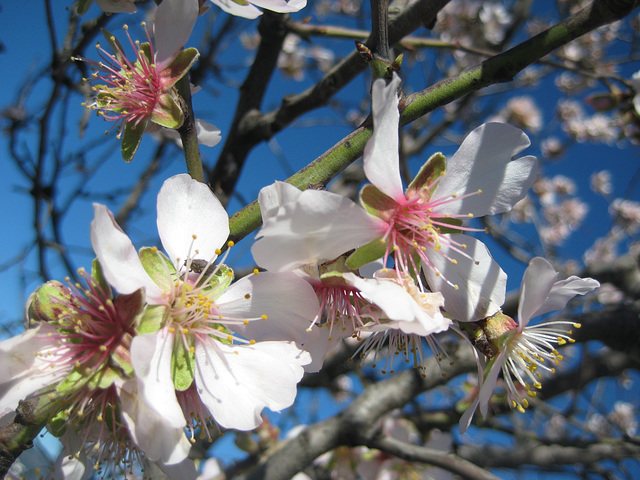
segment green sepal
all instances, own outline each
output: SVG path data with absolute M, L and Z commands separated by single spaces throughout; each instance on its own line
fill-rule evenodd
M 139 334 L 155 333 L 163 327 L 165 317 L 168 312 L 169 307 L 161 305 L 148 305 L 145 309 L 136 327 L 136 332 Z
M 381 191 L 375 186 L 371 184 L 367 184 L 361 189 L 359 197 L 361 205 L 369 213 L 384 220 L 389 220 L 393 215 L 393 213 L 400 205 L 393 199 Z
M 120 379 L 120 374 L 111 367 L 109 366 L 105 366 L 89 378 L 88 386 L 93 390 L 98 389 L 106 389 L 110 387 L 119 377 Z
M 173 283 L 176 276 L 176 271 L 175 267 L 169 258 L 163 253 L 156 248 L 150 247 L 142 247 L 139 252 L 139 257 L 143 267 L 152 279 L 160 288 L 163 292 L 167 292 L 173 290 Z
M 127 377 L 132 378 L 134 375 L 134 371 L 131 360 L 131 352 L 130 350 L 132 338 L 131 334 L 125 333 L 120 343 L 111 353 L 111 359 L 113 363 L 116 366 L 121 369 L 122 373 Z
M 142 119 L 137 125 L 133 122 L 126 122 L 122 134 L 121 152 L 123 160 L 128 163 L 133 159 L 140 145 L 143 135 L 146 130 L 148 122 L 148 119 Z
M 151 121 L 161 126 L 172 129 L 176 129 L 182 126 L 184 122 L 184 113 L 179 100 L 176 93 L 171 88 L 170 90 L 160 95 L 153 109 L 151 116 Z
M 93 2 L 93 0 L 78 0 L 76 7 L 76 11 L 78 15 L 83 15 L 86 13 Z
M 346 263 L 347 267 L 353 270 L 356 270 L 384 256 L 388 247 L 388 242 L 380 238 L 378 238 L 360 247 L 347 258 Z
M 65 312 L 66 308 L 64 305 L 70 301 L 71 297 L 71 291 L 61 283 L 55 280 L 48 282 L 37 288 L 29 298 L 26 310 L 30 325 L 36 322 L 50 322 L 56 324 L 59 316 Z
M 149 63 L 153 63 L 154 60 L 151 53 L 151 47 L 149 43 L 145 42 L 139 45 L 139 51 L 143 53 L 149 62 Z
M 463 232 L 460 228 L 463 224 L 463 220 L 456 218 L 448 218 L 441 218 L 435 219 L 440 223 L 444 223 L 452 226 L 451 227 L 447 227 L 439 225 L 437 226 L 437 230 L 439 234 L 457 234 Z
M 84 369 L 84 365 L 79 367 L 74 367 L 72 371 L 56 386 L 56 390 L 63 396 L 68 396 L 84 386 L 89 382 L 89 378 L 80 370 Z
M 193 382 L 195 367 L 195 353 L 192 353 L 190 348 L 186 347 L 180 336 L 175 339 L 171 367 L 172 377 L 175 389 L 179 391 L 183 391 L 189 388 Z
M 208 283 L 218 291 L 222 291 L 227 289 L 230 286 L 234 279 L 234 273 L 232 268 L 224 264 L 218 264 L 217 267 L 217 271 L 215 275 L 214 274 Z
M 48 422 L 47 427 L 50 433 L 57 438 L 59 438 L 65 433 L 67 425 L 68 416 L 64 409 L 58 411 L 54 417 Z
M 195 62 L 196 62 L 200 55 L 197 49 L 192 47 L 180 51 L 170 63 L 160 71 L 160 76 L 163 84 L 167 89 L 171 87 L 187 73 Z
M 408 187 L 406 193 L 408 199 L 420 195 L 422 190 L 427 200 L 430 199 L 437 185 L 437 180 L 444 174 L 446 167 L 446 157 L 440 153 L 435 153 L 425 162 L 418 173 L 414 178 Z
M 124 50 L 122 46 L 119 42 L 115 36 L 105 29 L 101 29 L 101 32 L 109 44 L 115 55 L 117 59 L 120 64 L 126 64 L 126 59 L 123 54 Z
M 92 261 L 91 271 L 91 275 L 95 282 L 105 294 L 107 298 L 113 298 L 113 292 L 110 285 L 106 280 L 104 276 L 102 266 L 97 258 Z

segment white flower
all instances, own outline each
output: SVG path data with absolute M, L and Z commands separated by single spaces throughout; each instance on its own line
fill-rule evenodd
M 481 242 L 465 235 L 444 233 L 479 230 L 462 226 L 461 219 L 506 212 L 525 195 L 536 175 L 536 158 L 529 156 L 510 160 L 530 143 L 523 131 L 504 124 L 485 124 L 470 133 L 458 150 L 446 164 L 443 155 L 437 154 L 425 165 L 405 192 L 400 178 L 398 144 L 399 111 L 397 91 L 400 80 L 396 75 L 388 86 L 380 79 L 375 81 L 372 89 L 373 135 L 367 144 L 363 155 L 365 175 L 373 185 L 366 185 L 359 196 L 364 210 L 344 197 L 324 191 L 304 191 L 295 201 L 285 203 L 268 215 L 251 250 L 258 264 L 270 270 L 288 270 L 305 264 L 332 259 L 350 250 L 375 241 L 383 244 L 381 254 L 385 264 L 388 258 L 393 258 L 398 277 L 423 269 L 431 290 L 442 292 L 445 298 L 445 310 L 457 320 L 471 321 L 486 317 L 496 312 L 504 299 L 506 276 Z
M 502 372 L 509 400 L 512 406 L 522 412 L 529 405 L 527 397 L 534 397 L 535 393 L 530 387 L 541 388 L 539 369 L 553 373 L 555 369 L 548 364 L 557 365 L 562 356 L 555 348 L 555 344 L 561 345 L 572 341 L 570 327 L 580 328 L 578 324 L 563 320 L 551 321 L 529 326 L 530 319 L 555 310 L 562 310 L 574 296 L 586 294 L 599 286 L 599 282 L 591 278 L 581 278 L 573 276 L 561 281 L 556 281 L 557 273 L 548 261 L 538 256 L 531 260 L 523 278 L 520 293 L 517 323 L 502 313 L 487 321 L 485 332 L 499 352 L 490 360 L 484 373 L 484 379 L 477 398 L 461 418 L 460 425 L 461 432 L 466 430 L 478 405 L 483 416 L 487 414 L 489 401 L 498 379 L 498 375 Z
M 263 14 L 258 7 L 280 13 L 290 13 L 299 11 L 306 6 L 307 0 L 253 0 L 249 1 L 231 0 L 210 0 L 216 5 L 226 12 L 238 16 L 250 19 L 254 19 Z
M 212 419 L 224 428 L 253 429 L 261 423 L 260 413 L 264 407 L 279 410 L 291 405 L 295 397 L 297 384 L 303 373 L 302 366 L 310 362 L 309 355 L 291 342 L 255 342 L 237 336 L 244 326 L 253 322 L 264 322 L 275 329 L 309 323 L 317 308 L 317 300 L 310 286 L 292 274 L 263 274 L 246 277 L 229 286 L 232 273 L 226 266 L 212 266 L 229 232 L 228 215 L 207 186 L 192 179 L 187 175 L 178 175 L 166 180 L 158 196 L 158 231 L 169 260 L 155 249 L 143 249 L 139 256 L 129 238 L 121 231 L 106 206 L 94 204 L 95 217 L 92 223 L 92 242 L 107 279 L 122 293 L 144 287 L 149 304 L 161 307 L 157 326 L 135 337 L 131 345 L 132 362 L 138 381 L 138 388 L 145 403 L 135 408 L 154 411 L 185 425 L 183 412 L 194 417 L 196 423 L 188 428 L 201 427 L 208 432 L 207 421 Z M 153 443 L 153 434 L 142 424 L 137 438 Z M 169 439 L 156 447 L 169 452 L 175 439 Z

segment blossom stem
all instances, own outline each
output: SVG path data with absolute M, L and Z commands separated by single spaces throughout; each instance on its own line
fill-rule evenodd
M 178 92 L 183 101 L 184 121 L 181 127 L 176 130 L 180 135 L 183 147 L 187 167 L 187 171 L 191 177 L 200 182 L 205 183 L 205 179 L 196 131 L 195 118 L 192 105 L 190 87 L 188 75 L 185 74 L 175 85 Z
M 33 441 L 46 424 L 48 408 L 42 405 L 49 400 L 43 395 L 31 399 L 27 401 L 21 401 L 15 412 L 15 416 L 13 420 L 0 428 L 0 478 L 3 478 L 13 463 L 23 451 L 29 448 L 33 445 Z

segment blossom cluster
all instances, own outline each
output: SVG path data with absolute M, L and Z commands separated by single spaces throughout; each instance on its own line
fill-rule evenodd
M 303 373 L 319 371 L 329 351 L 345 338 L 356 341 L 355 356 L 383 361 L 382 373 L 395 371 L 399 362 L 423 369 L 426 345 L 440 357 L 444 354 L 438 335 L 453 331 L 476 348 L 479 372 L 477 394 L 460 420 L 461 432 L 468 427 L 476 410 L 485 415 L 500 374 L 511 406 L 523 413 L 541 387 L 542 373 L 551 372 L 562 357 L 556 346 L 572 342 L 571 329 L 580 326 L 564 320 L 530 324 L 533 318 L 565 307 L 573 296 L 586 294 L 600 285 L 594 279 L 572 276 L 562 280 L 547 259 L 532 258 L 524 275 L 516 320 L 503 313 L 507 277 L 484 243 L 469 234 L 484 232 L 474 219 L 513 211 L 526 219 L 526 193 L 532 188 L 538 195 L 550 230 L 545 236 L 551 245 L 564 240 L 586 214 L 582 203 L 565 199 L 558 207 L 557 198 L 575 193 L 568 179 L 537 180 L 537 158 L 519 155 L 531 142 L 520 128 L 494 120 L 472 130 L 450 158 L 435 152 L 405 189 L 400 172 L 399 105 L 400 78 L 394 73 L 390 79 L 375 79 L 372 88 L 373 133 L 363 152 L 363 167 L 368 183 L 359 190 L 359 202 L 323 189 L 302 190 L 280 181 L 261 189 L 258 199 L 263 222 L 251 250 L 258 269 L 236 281 L 223 250 L 232 248 L 228 214 L 208 186 L 183 173 L 167 179 L 157 195 L 157 227 L 162 246 L 136 248 L 105 205 L 95 203 L 90 238 L 96 257 L 90 271 L 77 272 L 85 283 L 48 281 L 32 294 L 26 308 L 28 331 L 0 343 L 0 418 L 10 418 L 20 401 L 29 402 L 33 412 L 64 445 L 59 468 L 80 479 L 92 468 L 104 477 L 158 467 L 170 478 L 195 479 L 197 469 L 188 452 L 197 438 L 211 439 L 223 429 L 249 431 L 261 426 L 263 409 L 278 411 L 293 404 Z M 179 130 L 187 119 L 176 87 L 198 58 L 197 49 L 183 48 L 202 6 L 198 0 L 164 0 L 157 9 L 153 32 L 157 42 L 137 43 L 126 33 L 136 60 L 128 61 L 123 48 L 111 34 L 105 34 L 114 54 L 98 47 L 102 62 L 85 61 L 93 68 L 95 100 L 88 106 L 119 127 L 124 160 L 133 159 L 144 133 L 162 128 Z M 256 6 L 280 12 L 298 11 L 306 0 L 266 0 L 247 2 L 218 0 L 213 2 L 227 12 L 255 19 L 261 12 Z M 504 8 L 489 2 L 470 13 L 484 19 L 482 38 L 492 45 L 502 42 L 508 21 Z M 543 122 L 534 104 L 525 98 L 515 98 L 495 117 L 537 131 Z M 296 77 L 303 62 L 296 37 L 289 37 L 279 65 Z M 638 224 L 638 204 L 613 201 L 612 208 L 621 223 Z M 359 474 L 372 477 L 386 458 L 365 451 Z M 99 6 L 114 11 L 134 11 L 134 1 L 100 0 Z M 213 146 L 219 139 L 219 130 L 200 121 L 201 140 Z M 314 50 L 304 56 L 330 63 L 325 51 Z M 407 439 L 410 433 L 394 422 L 385 426 Z M 596 182 L 603 193 L 607 191 L 605 175 Z M 559 115 L 573 117 L 569 103 Z M 460 2 L 452 2 L 450 9 L 464 8 Z

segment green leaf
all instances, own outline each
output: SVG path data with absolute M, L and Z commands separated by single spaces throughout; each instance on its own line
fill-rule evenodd
M 56 389 L 61 395 L 68 396 L 84 386 L 88 383 L 89 379 L 82 370 L 86 367 L 81 366 L 79 367 L 74 367 L 70 374 L 57 385 Z
M 412 198 L 420 194 L 423 189 L 427 199 L 431 198 L 437 184 L 437 180 L 444 174 L 446 167 L 446 157 L 440 153 L 436 153 L 429 158 L 421 168 L 408 187 L 406 192 L 407 198 Z
M 356 270 L 380 258 L 385 254 L 387 247 L 387 242 L 379 238 L 378 238 L 359 248 L 346 259 L 346 264 L 351 270 Z
M 195 360 L 195 354 L 191 349 L 186 347 L 180 336 L 177 336 L 174 345 L 171 369 L 173 382 L 176 390 L 183 391 L 189 388 L 192 383 L 194 378 Z
M 144 269 L 155 283 L 161 288 L 163 292 L 167 292 L 173 290 L 173 283 L 176 276 L 176 269 L 172 262 L 165 254 L 154 247 L 143 247 L 139 252 L 139 257 Z
M 49 421 L 48 425 L 48 429 L 51 434 L 58 438 L 62 436 L 66 430 L 68 416 L 64 409 L 58 411 L 54 417 Z
M 136 125 L 132 122 L 126 122 L 122 136 L 121 151 L 122 157 L 126 162 L 130 162 L 134 157 L 138 149 L 142 139 L 142 137 L 147 127 L 148 119 L 144 119 Z

